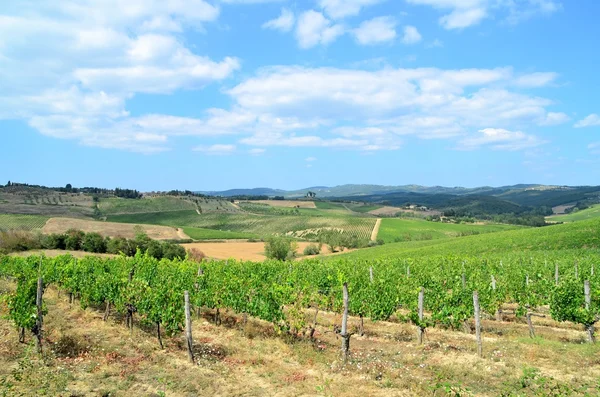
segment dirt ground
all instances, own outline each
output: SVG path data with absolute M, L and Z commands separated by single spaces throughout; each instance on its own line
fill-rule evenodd
M 209 257 L 219 259 L 227 259 L 231 258 L 241 260 L 262 261 L 266 259 L 264 252 L 264 242 L 250 242 L 228 241 L 226 242 L 203 242 L 184 244 L 180 244 L 187 250 L 193 248 L 200 250 Z M 315 243 L 303 242 L 298 242 L 297 254 L 302 255 L 304 248 L 309 245 Z M 321 253 L 325 255 L 331 254 L 327 247 L 323 244 Z
M 106 258 L 116 257 L 119 255 L 111 254 L 107 254 L 93 253 L 82 251 L 60 250 L 29 250 L 31 251 L 16 252 L 9 255 L 15 256 L 26 257 L 33 255 L 43 254 L 48 257 L 54 257 L 69 254 L 77 258 L 81 258 L 87 256 L 96 256 Z
M 435 215 L 440 215 L 442 212 L 433 210 L 423 211 L 416 211 L 403 209 L 398 207 L 384 206 L 384 207 L 374 210 L 367 212 L 370 214 L 378 216 L 393 216 L 399 212 L 403 212 L 412 213 L 424 216 Z
M 262 204 L 266 204 L 274 207 L 293 208 L 297 207 L 302 208 L 307 208 L 312 209 L 316 208 L 314 201 L 306 201 L 284 200 L 254 200 L 249 202 Z
M 377 240 L 377 236 L 380 228 L 382 219 L 380 218 L 377 219 L 377 220 L 374 228 L 371 235 L 371 241 L 375 241 Z
M 77 229 L 86 232 L 97 232 L 104 236 L 117 237 L 134 238 L 136 234 L 136 227 L 140 227 L 150 238 L 160 240 L 190 239 L 181 229 L 166 226 L 148 225 L 140 225 L 120 223 L 87 220 L 70 218 L 50 218 L 42 229 L 42 232 L 46 234 L 53 233 L 63 233 L 70 229 Z

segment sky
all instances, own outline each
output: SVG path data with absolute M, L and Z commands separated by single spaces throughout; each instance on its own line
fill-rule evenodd
M 392 185 L 497 186 L 525 183 L 568 185 L 597 185 L 600 174 L 600 54 L 598 50 L 600 2 L 591 0 L 130 0 L 19 0 L 0 2 L 0 184 L 8 180 L 33 184 L 136 188 L 145 191 L 178 189 L 205 190 L 262 187 L 287 189 L 355 183 Z

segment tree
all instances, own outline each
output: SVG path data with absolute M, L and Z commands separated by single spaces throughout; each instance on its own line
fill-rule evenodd
M 294 243 L 291 239 L 283 237 L 278 237 L 274 236 L 269 238 L 265 241 L 265 254 L 269 259 L 284 260 L 290 256 L 294 254 L 295 250 Z
M 67 191 L 71 191 L 72 190 L 72 186 L 69 182 L 68 184 L 66 184 L 65 188 Z
M 10 179 L 6 185 L 8 187 L 12 186 L 11 185 L 11 182 Z

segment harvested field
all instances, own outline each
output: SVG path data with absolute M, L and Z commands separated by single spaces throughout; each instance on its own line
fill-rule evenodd
M 214 242 L 198 243 L 180 244 L 187 250 L 193 248 L 200 250 L 209 257 L 219 259 L 227 259 L 232 258 L 242 260 L 262 261 L 266 259 L 264 252 L 264 242 L 248 242 L 228 241 L 226 242 Z M 297 251 L 298 255 L 302 255 L 304 248 L 309 245 L 315 243 L 303 242 L 298 242 L 298 247 Z M 326 246 L 322 245 L 322 254 L 331 254 Z
M 374 210 L 367 212 L 370 214 L 378 216 L 395 216 L 399 212 L 411 213 L 417 216 L 421 216 L 423 217 L 431 215 L 440 215 L 442 212 L 433 210 L 423 211 L 417 211 L 409 210 L 397 207 L 385 206 L 384 207 Z
M 253 200 L 255 201 L 248 201 L 252 203 L 266 204 L 274 207 L 293 208 L 297 207 L 300 208 L 304 208 L 313 209 L 317 208 L 313 201 L 306 201 L 284 200 Z
M 34 250 L 19 252 L 11 253 L 10 256 L 28 257 L 34 255 L 38 255 L 42 254 L 48 257 L 53 257 L 70 254 L 74 257 L 78 258 L 82 258 L 88 256 L 95 256 L 105 258 L 109 258 L 118 257 L 119 255 L 103 253 L 92 253 L 83 251 L 61 250 Z
M 136 228 L 141 228 L 151 239 L 164 240 L 190 239 L 181 229 L 173 227 L 152 225 L 140 225 L 119 223 L 96 221 L 68 218 L 50 218 L 42 229 L 42 232 L 47 234 L 52 233 L 63 233 L 70 229 L 77 229 L 86 232 L 96 232 L 104 236 L 117 237 L 134 238 L 136 234 Z

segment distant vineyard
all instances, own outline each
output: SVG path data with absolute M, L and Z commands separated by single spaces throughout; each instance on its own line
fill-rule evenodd
M 120 214 L 156 213 L 187 210 L 196 213 L 196 209 L 201 212 L 209 211 L 227 211 L 236 212 L 237 210 L 229 201 L 223 200 L 200 198 L 162 197 L 150 197 L 152 198 L 134 199 L 123 199 L 117 198 L 101 199 L 98 206 L 103 215 Z
M 199 215 L 194 211 L 175 211 L 168 213 L 119 215 L 109 217 L 109 221 L 133 223 L 146 223 L 172 226 L 205 228 L 226 231 L 248 233 L 259 235 L 286 234 L 304 238 L 308 234 L 316 232 L 320 229 L 330 229 L 341 230 L 345 233 L 351 234 L 363 239 L 369 239 L 376 222 L 376 218 L 350 217 L 275 216 L 259 215 L 236 213 L 211 213 Z
M 0 231 L 18 230 L 29 231 L 37 229 L 41 229 L 49 218 L 48 217 L 32 215 L 4 214 L 0 214 Z

